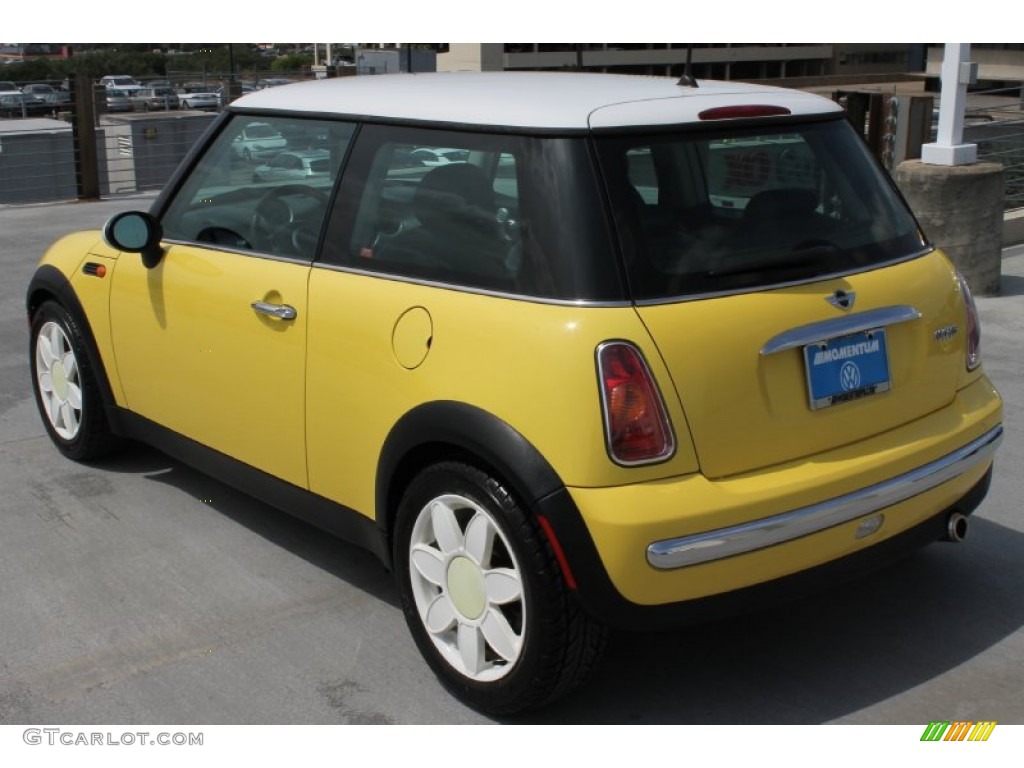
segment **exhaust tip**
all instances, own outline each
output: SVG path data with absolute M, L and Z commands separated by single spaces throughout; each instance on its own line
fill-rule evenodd
M 958 512 L 953 512 L 947 520 L 946 532 L 944 540 L 956 543 L 963 542 L 967 535 L 968 521 L 966 516 Z

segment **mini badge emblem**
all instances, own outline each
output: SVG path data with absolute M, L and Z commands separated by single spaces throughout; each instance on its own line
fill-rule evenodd
M 847 292 L 841 289 L 837 289 L 831 296 L 826 297 L 826 301 L 833 306 L 844 310 L 848 310 L 852 308 L 854 304 L 856 296 L 855 292 Z

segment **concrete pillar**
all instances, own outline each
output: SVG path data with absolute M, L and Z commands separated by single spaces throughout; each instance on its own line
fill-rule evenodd
M 926 164 L 918 160 L 907 160 L 897 166 L 894 178 L 928 238 L 948 255 L 964 275 L 974 292 L 979 295 L 998 295 L 1000 288 L 1004 191 L 1003 168 L 1001 164 L 985 162 L 968 165 L 948 166 Z

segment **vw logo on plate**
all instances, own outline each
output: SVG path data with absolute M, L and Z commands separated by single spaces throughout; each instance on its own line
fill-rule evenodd
M 856 389 L 860 386 L 861 376 L 858 366 L 854 362 L 847 361 L 842 366 L 840 372 L 840 382 L 844 391 L 851 391 Z

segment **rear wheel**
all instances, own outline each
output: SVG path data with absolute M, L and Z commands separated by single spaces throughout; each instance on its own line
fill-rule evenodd
M 82 332 L 73 318 L 62 306 L 52 301 L 47 301 L 40 306 L 33 317 L 31 337 L 32 380 L 37 405 L 50 438 L 62 453 L 75 460 L 92 459 L 107 454 L 117 446 L 118 441 L 109 428 L 93 370 L 86 352 Z
M 545 704 L 565 694 L 582 682 L 596 664 L 605 643 L 605 629 L 582 612 L 567 589 L 552 552 L 535 521 L 525 513 L 502 483 L 476 468 L 451 461 L 427 468 L 410 484 L 400 504 L 396 526 L 394 562 L 406 620 L 421 652 L 444 685 L 457 697 L 477 709 L 495 714 L 509 714 Z

